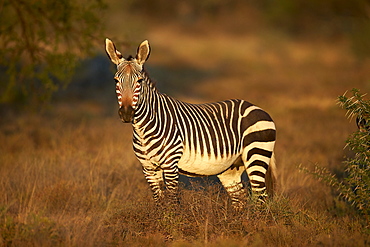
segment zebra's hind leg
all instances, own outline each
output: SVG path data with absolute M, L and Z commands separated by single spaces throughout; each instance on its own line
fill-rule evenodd
M 254 199 L 261 203 L 265 202 L 267 197 L 268 197 L 266 185 L 266 176 L 272 156 L 274 146 L 274 142 L 267 142 L 263 143 L 254 143 L 247 149 L 245 149 L 242 155 L 242 159 L 244 163 L 246 172 L 248 176 L 250 182 L 252 193 L 252 199 Z
M 231 199 L 232 205 L 235 210 L 239 210 L 243 208 L 244 208 L 246 200 L 246 193 L 243 185 L 241 180 L 241 176 L 244 171 L 244 168 L 241 163 L 241 166 L 237 163 L 224 172 L 218 175 L 218 177 L 224 187 L 228 193 Z

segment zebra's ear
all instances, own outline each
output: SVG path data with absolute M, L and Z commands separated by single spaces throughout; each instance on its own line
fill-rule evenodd
M 115 64 L 118 65 L 121 61 L 123 57 L 121 53 L 117 50 L 113 42 L 107 38 L 105 41 L 106 47 L 106 52 L 111 61 Z
M 150 49 L 149 42 L 146 40 L 139 45 L 137 52 L 136 58 L 137 62 L 142 66 L 149 57 L 150 53 Z

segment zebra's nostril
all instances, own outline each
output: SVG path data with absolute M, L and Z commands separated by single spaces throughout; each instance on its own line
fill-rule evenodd
M 123 122 L 127 123 L 132 122 L 134 113 L 134 111 L 131 105 L 127 106 L 122 106 L 119 110 L 118 112 L 120 117 Z

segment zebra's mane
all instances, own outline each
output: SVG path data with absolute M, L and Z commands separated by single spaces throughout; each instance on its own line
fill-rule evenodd
M 158 91 L 157 86 L 156 88 L 157 83 L 158 82 L 152 79 L 151 78 L 149 75 L 149 74 L 145 68 L 144 66 L 143 68 L 143 72 L 142 70 L 145 79 L 148 83 L 149 81 L 149 84 L 151 87 L 153 89 L 157 91 Z
M 126 61 L 130 61 L 134 59 L 135 58 L 131 55 L 130 55 L 126 58 L 125 59 Z

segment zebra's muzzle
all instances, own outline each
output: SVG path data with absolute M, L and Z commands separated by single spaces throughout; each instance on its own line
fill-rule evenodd
M 128 123 L 132 122 L 134 113 L 134 110 L 131 105 L 127 105 L 129 106 L 122 106 L 119 110 L 118 112 L 121 119 L 124 123 Z

